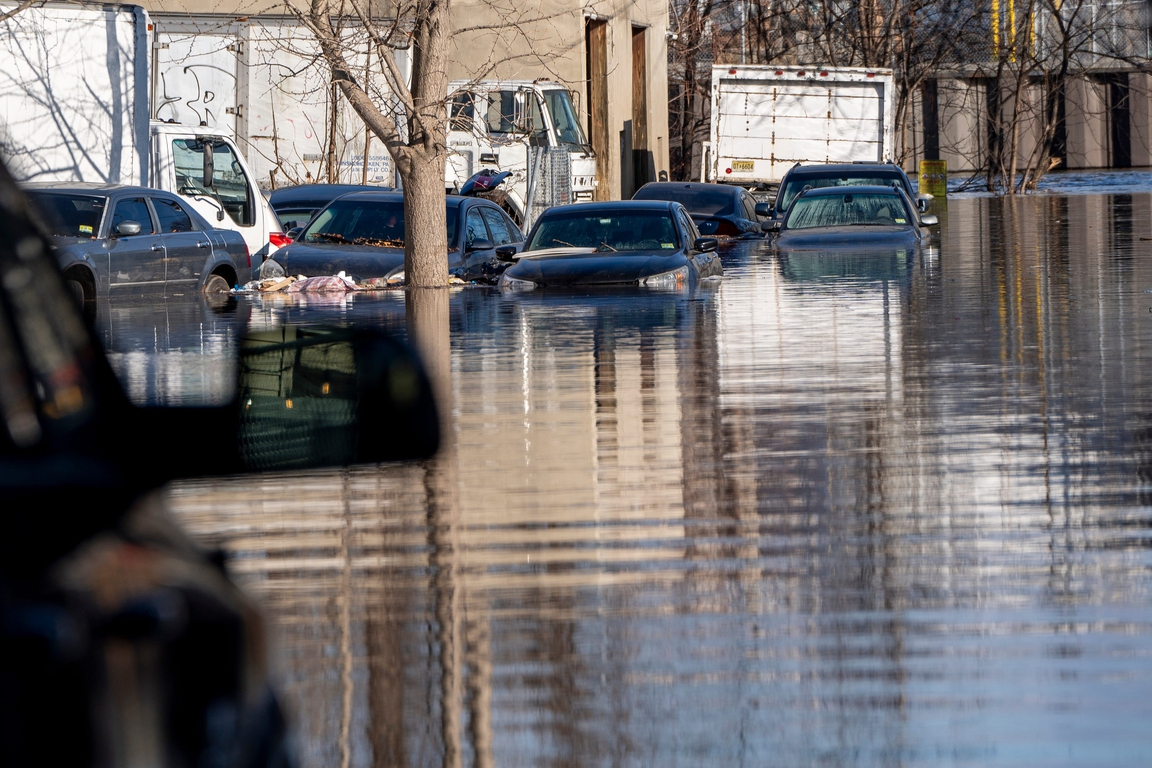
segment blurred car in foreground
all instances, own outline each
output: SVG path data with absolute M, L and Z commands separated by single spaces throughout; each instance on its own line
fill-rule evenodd
M 52 238 L 52 246 L 71 292 L 90 308 L 95 301 L 121 296 L 166 295 L 192 293 L 227 293 L 235 284 L 246 282 L 251 276 L 251 258 L 243 236 L 235 230 L 214 228 L 180 198 L 172 193 L 142 187 L 91 183 L 31 183 L 23 186 Z
M 915 206 L 920 212 L 927 211 L 930 199 L 926 196 L 917 196 L 907 175 L 899 166 L 892 163 L 856 162 L 852 163 L 808 164 L 798 163 L 788 171 L 781 180 L 774 203 L 770 207 L 760 203 L 760 210 L 774 221 L 780 221 L 798 195 L 806 188 L 819 189 L 827 187 L 862 186 L 898 186 L 911 199 L 916 201 Z
M 682 288 L 699 280 L 722 276 L 721 261 L 715 252 L 718 244 L 716 238 L 702 238 L 682 205 L 674 202 L 642 201 L 624 201 L 603 203 L 584 203 L 550 208 L 535 223 L 520 258 L 504 272 L 500 284 L 503 289 L 520 290 L 548 287 L 582 286 L 640 285 L 655 288 Z M 516 254 L 510 249 L 498 249 L 501 259 L 514 260 Z
M 785 215 L 772 247 L 778 250 L 848 250 L 916 248 L 931 235 L 928 227 L 937 224 L 936 216 L 920 213 L 902 190 L 896 187 L 864 186 L 847 186 L 804 190 L 795 199 Z
M 343 273 L 360 279 L 401 277 L 404 269 L 405 220 L 403 193 L 374 191 L 348 194 L 337 198 L 320 211 L 289 245 L 274 253 L 260 268 L 260 277 L 275 277 L 281 274 L 315 276 Z M 495 280 L 506 266 L 498 261 L 495 250 L 499 245 L 517 250 L 523 245 L 523 235 L 509 217 L 495 203 L 481 198 L 449 196 L 445 200 L 449 273 L 464 280 Z
M 155 489 L 172 479 L 428 457 L 437 449 L 439 430 L 430 384 L 413 354 L 387 336 L 365 330 L 282 327 L 243 338 L 236 397 L 224 407 L 142 408 L 131 405 L 74 301 L 27 199 L 0 165 L 0 488 L 4 510 L 0 554 L 0 747 L 4 766 L 213 766 L 275 768 L 292 764 L 286 730 L 273 688 L 260 618 L 215 559 L 187 539 L 168 516 Z M 91 211 L 88 225 L 94 234 L 110 214 Z M 135 214 L 137 223 L 153 205 L 147 197 Z
M 650 182 L 641 187 L 633 196 L 632 200 L 662 200 L 678 202 L 684 206 L 702 235 L 716 237 L 762 237 L 764 233 L 760 218 L 767 209 L 762 206 L 758 215 L 756 200 L 746 191 L 739 186 L 721 184 L 670 182 Z

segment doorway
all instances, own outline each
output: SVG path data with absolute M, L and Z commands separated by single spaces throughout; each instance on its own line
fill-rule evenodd
M 608 180 L 609 138 L 607 76 L 607 21 L 588 18 L 586 22 L 585 35 L 588 117 L 588 134 L 597 160 L 596 169 L 597 186 L 594 191 L 594 200 L 607 200 L 611 198 Z

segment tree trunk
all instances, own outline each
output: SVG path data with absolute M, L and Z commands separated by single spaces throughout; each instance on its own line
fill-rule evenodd
M 441 155 L 426 156 L 412 153 L 400 163 L 400 173 L 404 184 L 405 240 L 405 284 L 412 287 L 445 286 L 448 280 L 444 171 L 445 158 Z

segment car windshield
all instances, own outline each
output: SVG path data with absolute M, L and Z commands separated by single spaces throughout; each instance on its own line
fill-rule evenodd
M 723 189 L 719 190 L 703 188 L 679 187 L 672 186 L 652 187 L 646 186 L 639 190 L 633 198 L 643 200 L 668 200 L 680 203 L 692 214 L 716 216 L 724 216 L 732 214 L 734 210 L 734 197 L 732 191 Z
M 42 218 L 51 235 L 70 237 L 94 237 L 98 235 L 103 214 L 106 208 L 107 198 L 99 196 L 60 193 L 30 192 L 29 196 Z
M 786 210 L 799 193 L 807 186 L 814 189 L 838 186 L 890 186 L 895 182 L 904 185 L 899 173 L 890 172 L 863 172 L 851 175 L 838 174 L 830 175 L 805 174 L 789 179 L 778 196 L 777 208 L 781 211 Z M 909 189 L 904 190 L 911 193 Z
M 351 199 L 334 201 L 321 211 L 297 239 L 297 242 L 364 245 L 376 247 L 395 248 L 404 248 L 405 227 L 403 201 L 380 201 Z M 447 238 L 450 248 L 455 243 L 458 218 L 458 206 L 449 203 L 447 210 Z
M 800 229 L 856 225 L 909 225 L 910 219 L 902 200 L 895 194 L 879 193 L 815 194 L 798 198 L 788 214 L 785 225 L 789 229 Z
M 578 247 L 593 248 L 603 252 L 673 249 L 678 245 L 671 215 L 666 211 L 604 211 L 598 212 L 566 211 L 545 215 L 538 223 L 526 250 L 537 250 L 561 247 Z
M 545 89 L 543 93 L 545 104 L 553 123 L 559 143 L 581 149 L 585 148 L 588 144 L 579 121 L 576 115 L 567 91 L 560 89 Z

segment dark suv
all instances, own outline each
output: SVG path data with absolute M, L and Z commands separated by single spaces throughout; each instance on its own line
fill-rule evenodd
M 836 186 L 886 186 L 899 185 L 911 199 L 915 200 L 920 211 L 925 212 L 928 207 L 928 198 L 918 196 L 905 172 L 895 163 L 855 162 L 851 163 L 814 164 L 806 165 L 799 163 L 789 170 L 781 180 L 775 201 L 766 213 L 775 221 L 780 221 L 793 201 L 806 187 L 817 188 Z

